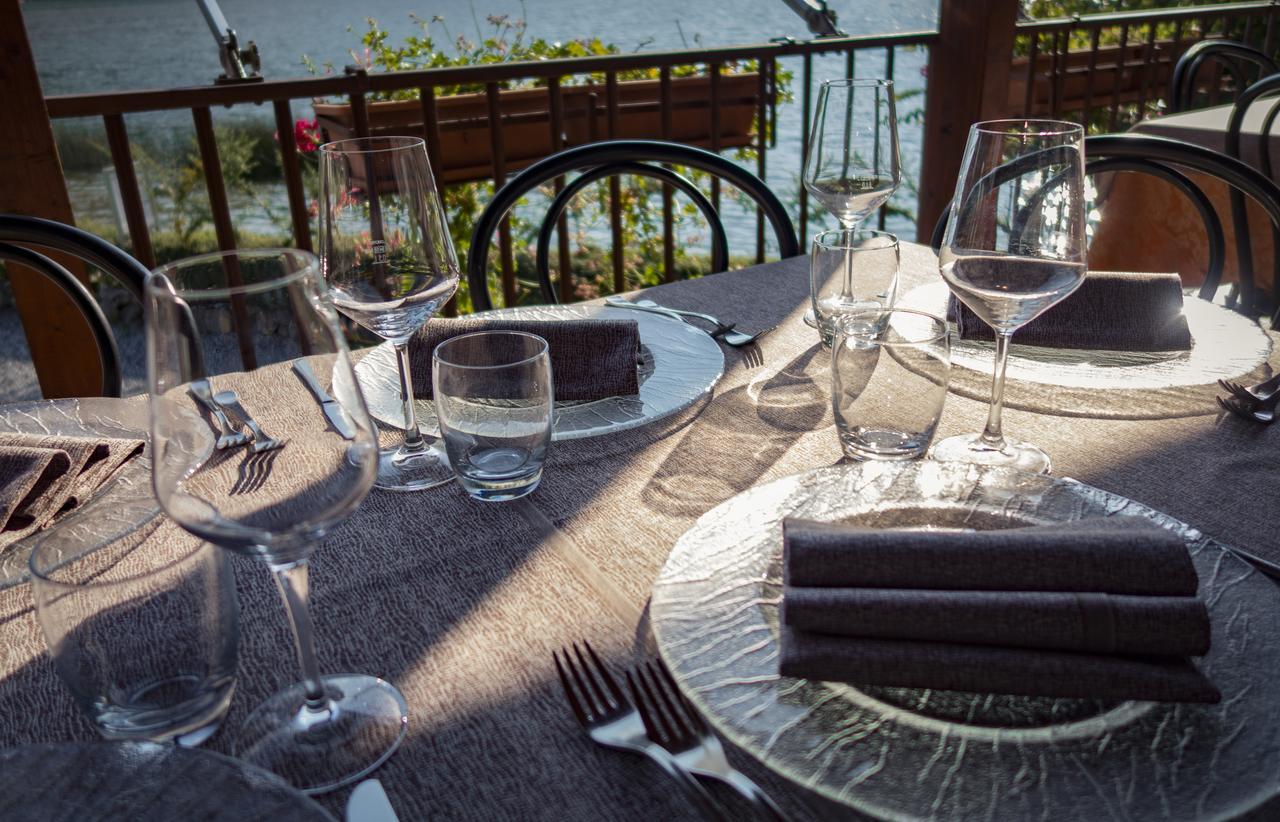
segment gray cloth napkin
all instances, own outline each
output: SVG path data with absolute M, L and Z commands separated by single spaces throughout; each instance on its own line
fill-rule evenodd
M 851 638 L 799 631 L 784 624 L 781 628 L 780 672 L 783 676 L 871 685 L 1052 697 L 1175 702 L 1219 702 L 1221 692 L 1185 657 L 1119 656 L 940 642 Z
M 1019 344 L 1075 349 L 1132 351 L 1184 351 L 1192 348 L 1192 340 L 1185 316 L 1180 277 L 1176 274 L 1091 271 L 1075 292 L 1017 331 L 1013 339 Z M 962 339 L 993 340 L 995 331 L 952 295 L 948 311 L 949 319 L 955 321 Z
M 47 526 L 59 513 L 84 503 L 130 459 L 143 451 L 143 440 L 90 438 L 48 435 L 2 433 L 0 437 L 0 549 L 5 547 Z
M 415 396 L 433 397 L 432 374 L 432 355 L 437 345 L 452 337 L 475 332 L 497 330 L 522 331 L 543 337 L 548 343 L 551 362 L 555 399 L 568 401 L 595 400 L 615 396 L 631 396 L 639 393 L 637 364 L 640 351 L 640 339 L 637 322 L 632 320 L 570 320 L 560 321 L 498 320 L 479 318 L 452 318 L 430 320 L 409 342 L 409 353 Z
M 961 590 L 1089 592 L 1141 595 L 1194 596 L 1199 581 L 1185 545 L 1178 536 L 1138 517 L 1112 517 L 1045 526 L 961 533 L 870 529 L 792 519 L 784 521 L 784 583 L 794 586 Z
M 788 586 L 783 593 L 783 622 L 795 629 L 851 637 L 930 641 L 1117 654 L 1197 656 L 1207 653 L 1210 645 L 1210 625 L 1206 606 L 1196 597 L 1129 596 L 1087 592 L 953 591 L 856 588 L 821 588 Z

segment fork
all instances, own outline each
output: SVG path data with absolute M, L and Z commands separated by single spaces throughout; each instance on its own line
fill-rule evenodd
M 677 761 L 692 773 L 720 781 L 730 786 L 753 806 L 764 819 L 785 822 L 786 816 L 762 789 L 728 762 L 721 743 L 694 707 L 679 690 L 664 663 L 660 659 L 655 666 L 652 661 L 627 672 L 628 681 L 637 693 L 636 704 L 651 738 L 674 755 Z
M 718 804 L 676 759 L 673 755 L 646 735 L 645 725 L 636 709 L 619 688 L 616 681 L 586 641 L 581 643 L 591 661 L 586 660 L 577 642 L 572 644 L 572 657 L 568 648 L 552 654 L 560 680 L 575 717 L 594 742 L 605 747 L 640 753 L 650 758 L 680 785 L 686 796 L 694 802 L 705 815 L 718 820 L 727 819 Z
M 190 383 L 187 390 L 189 394 L 209 411 L 219 426 L 220 433 L 215 445 L 215 450 L 223 450 L 245 444 L 249 441 L 250 436 L 240 431 L 230 423 L 221 405 L 215 401 L 210 383 L 207 379 L 197 379 Z
M 285 443 L 268 435 L 248 413 L 240 402 L 235 391 L 227 389 L 217 392 L 213 399 L 219 405 L 229 410 L 239 418 L 250 430 L 252 441 L 251 450 L 255 453 L 271 450 L 282 447 Z
M 1225 399 L 1220 397 L 1216 398 L 1220 407 L 1245 419 L 1266 424 L 1274 421 L 1276 404 L 1280 401 L 1280 393 L 1276 393 L 1264 400 L 1244 400 L 1234 395 Z
M 606 304 L 614 307 L 627 308 L 661 314 L 675 319 L 690 317 L 715 325 L 716 331 L 706 333 L 732 347 L 743 347 L 756 341 L 764 332 L 749 334 L 735 330 L 735 323 L 726 323 L 711 315 L 692 311 L 676 309 L 660 305 L 648 299 L 639 299 L 630 301 L 617 297 L 606 297 Z
M 1233 381 L 1222 379 L 1217 380 L 1219 385 L 1233 395 L 1248 403 L 1264 403 L 1270 400 L 1280 389 L 1280 372 L 1278 374 L 1263 382 L 1253 386 L 1244 386 Z

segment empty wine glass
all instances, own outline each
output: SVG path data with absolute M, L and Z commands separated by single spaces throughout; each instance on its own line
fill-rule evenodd
M 289 616 L 304 679 L 262 702 L 233 735 L 235 755 L 277 773 L 305 791 L 317 794 L 358 779 L 380 765 L 401 742 L 407 727 L 406 703 L 398 691 L 380 678 L 358 674 L 320 675 L 308 603 L 308 558 L 316 542 L 356 509 L 372 487 L 377 465 L 377 437 L 356 382 L 345 340 L 321 278 L 318 260 L 308 252 L 288 249 L 240 251 L 194 257 L 163 266 L 148 277 L 145 302 L 154 490 L 164 511 L 187 531 L 218 546 L 260 559 L 271 568 Z M 230 426 L 253 434 L 252 441 L 217 449 L 194 446 L 211 438 L 194 427 L 207 424 L 214 432 Z M 336 402 L 321 402 L 311 391 L 309 376 Z
M 1073 292 L 1083 281 L 1086 271 L 1084 136 L 1082 126 L 1067 122 L 1027 120 L 980 122 L 971 127 L 940 256 L 940 271 L 955 296 L 997 332 L 991 404 L 987 424 L 981 433 L 950 437 L 937 443 L 932 454 L 935 459 L 1014 467 L 1046 474 L 1052 465 L 1048 456 L 1036 446 L 1003 437 L 1001 421 L 1005 375 L 1011 337 L 1015 331 Z
M 409 137 L 369 137 L 327 143 L 320 148 L 320 244 L 324 275 L 339 311 L 392 344 L 397 354 L 405 428 L 403 444 L 380 454 L 376 487 L 392 490 L 419 490 L 452 481 L 453 475 L 440 442 L 425 439 L 417 422 L 407 346 L 411 337 L 457 291 L 459 267 L 423 140 Z

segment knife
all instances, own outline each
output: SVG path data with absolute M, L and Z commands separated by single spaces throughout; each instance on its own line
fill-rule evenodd
M 293 362 L 292 368 L 320 405 L 325 416 L 336 431 L 344 438 L 348 440 L 354 439 L 356 435 L 356 430 L 355 426 L 344 410 L 336 400 L 325 392 L 311 370 L 308 364 L 300 359 Z
M 352 792 L 348 800 L 345 811 L 345 822 L 398 822 L 398 817 L 378 779 L 370 778 L 358 784 Z

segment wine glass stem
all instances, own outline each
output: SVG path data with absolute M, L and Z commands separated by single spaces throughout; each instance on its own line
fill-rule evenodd
M 418 452 L 426 449 L 426 442 L 421 433 L 416 417 L 411 373 L 406 341 L 393 344 L 397 357 L 400 381 L 400 392 L 405 420 L 405 429 L 404 440 L 401 451 Z
M 992 385 L 992 394 L 987 422 L 981 437 L 984 444 L 994 450 L 1004 450 L 1005 442 L 1002 433 L 1002 416 L 1006 369 L 1011 337 L 1011 333 L 998 331 L 996 335 L 996 343 L 995 366 Z
M 318 708 L 327 702 L 321 682 L 314 643 L 314 633 L 309 610 L 309 577 L 306 559 L 272 566 L 278 588 L 284 601 L 295 641 L 296 650 L 302 672 L 308 707 Z

